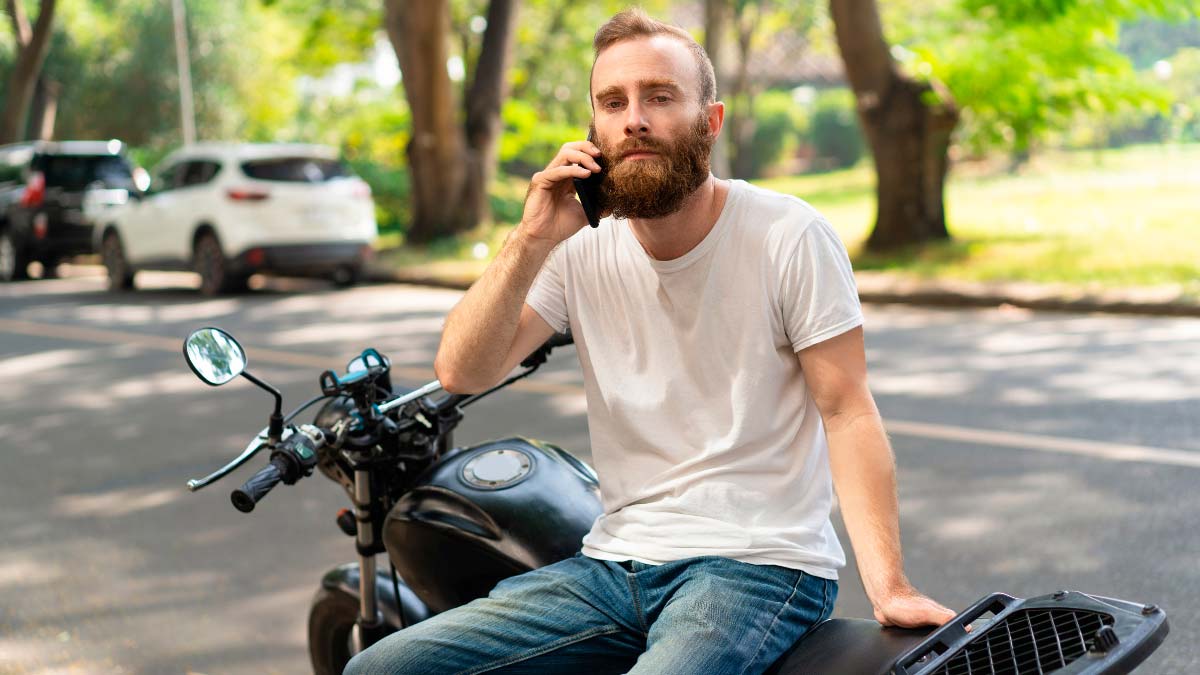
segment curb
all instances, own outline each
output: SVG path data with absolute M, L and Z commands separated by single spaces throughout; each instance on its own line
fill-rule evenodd
M 975 308 L 1008 306 L 1043 311 L 1124 314 L 1183 317 L 1200 317 L 1200 300 L 1186 297 L 1178 286 L 1142 287 L 1127 289 L 1105 289 L 1056 284 L 1013 282 L 981 282 L 915 279 L 885 272 L 859 271 L 855 275 L 861 301 L 870 304 L 899 304 L 930 307 Z M 402 283 L 466 291 L 475 279 L 432 275 L 428 273 L 374 266 L 368 270 L 368 279 L 378 283 Z

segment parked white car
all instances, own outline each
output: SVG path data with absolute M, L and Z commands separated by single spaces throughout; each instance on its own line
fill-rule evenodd
M 343 286 L 359 280 L 378 230 L 369 185 L 354 175 L 329 146 L 295 144 L 201 143 L 171 153 L 156 169 L 146 192 L 134 191 L 126 204 L 107 212 L 107 222 L 98 223 L 94 234 L 113 290 L 131 289 L 137 270 L 193 269 L 201 276 L 201 292 L 211 295 L 243 288 L 248 277 L 257 272 L 326 277 Z

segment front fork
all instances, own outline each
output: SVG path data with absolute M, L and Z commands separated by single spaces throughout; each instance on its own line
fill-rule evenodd
M 385 630 L 383 615 L 378 608 L 376 585 L 376 562 L 374 553 L 365 553 L 375 548 L 370 471 L 363 469 L 355 470 L 355 486 L 354 491 L 357 526 L 356 542 L 360 560 L 359 575 L 359 588 L 360 608 L 353 634 L 353 649 L 355 653 L 361 652 L 383 637 Z

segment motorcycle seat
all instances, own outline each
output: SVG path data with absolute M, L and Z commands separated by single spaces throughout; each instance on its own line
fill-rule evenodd
M 804 636 L 767 671 L 767 675 L 881 675 L 889 671 L 898 657 L 918 644 L 937 627 L 931 626 L 915 629 L 884 627 L 872 620 L 839 618 L 826 620 L 815 627 Z

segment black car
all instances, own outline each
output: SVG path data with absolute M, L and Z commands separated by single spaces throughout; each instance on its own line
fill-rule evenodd
M 99 189 L 136 191 L 132 164 L 124 155 L 124 144 L 115 141 L 94 141 L 32 142 L 0 146 L 0 282 L 26 278 L 28 263 L 37 260 L 43 265 L 43 276 L 53 276 L 58 262 L 69 256 L 91 253 L 93 249 L 93 225 L 83 211 L 84 200 L 89 191 Z

